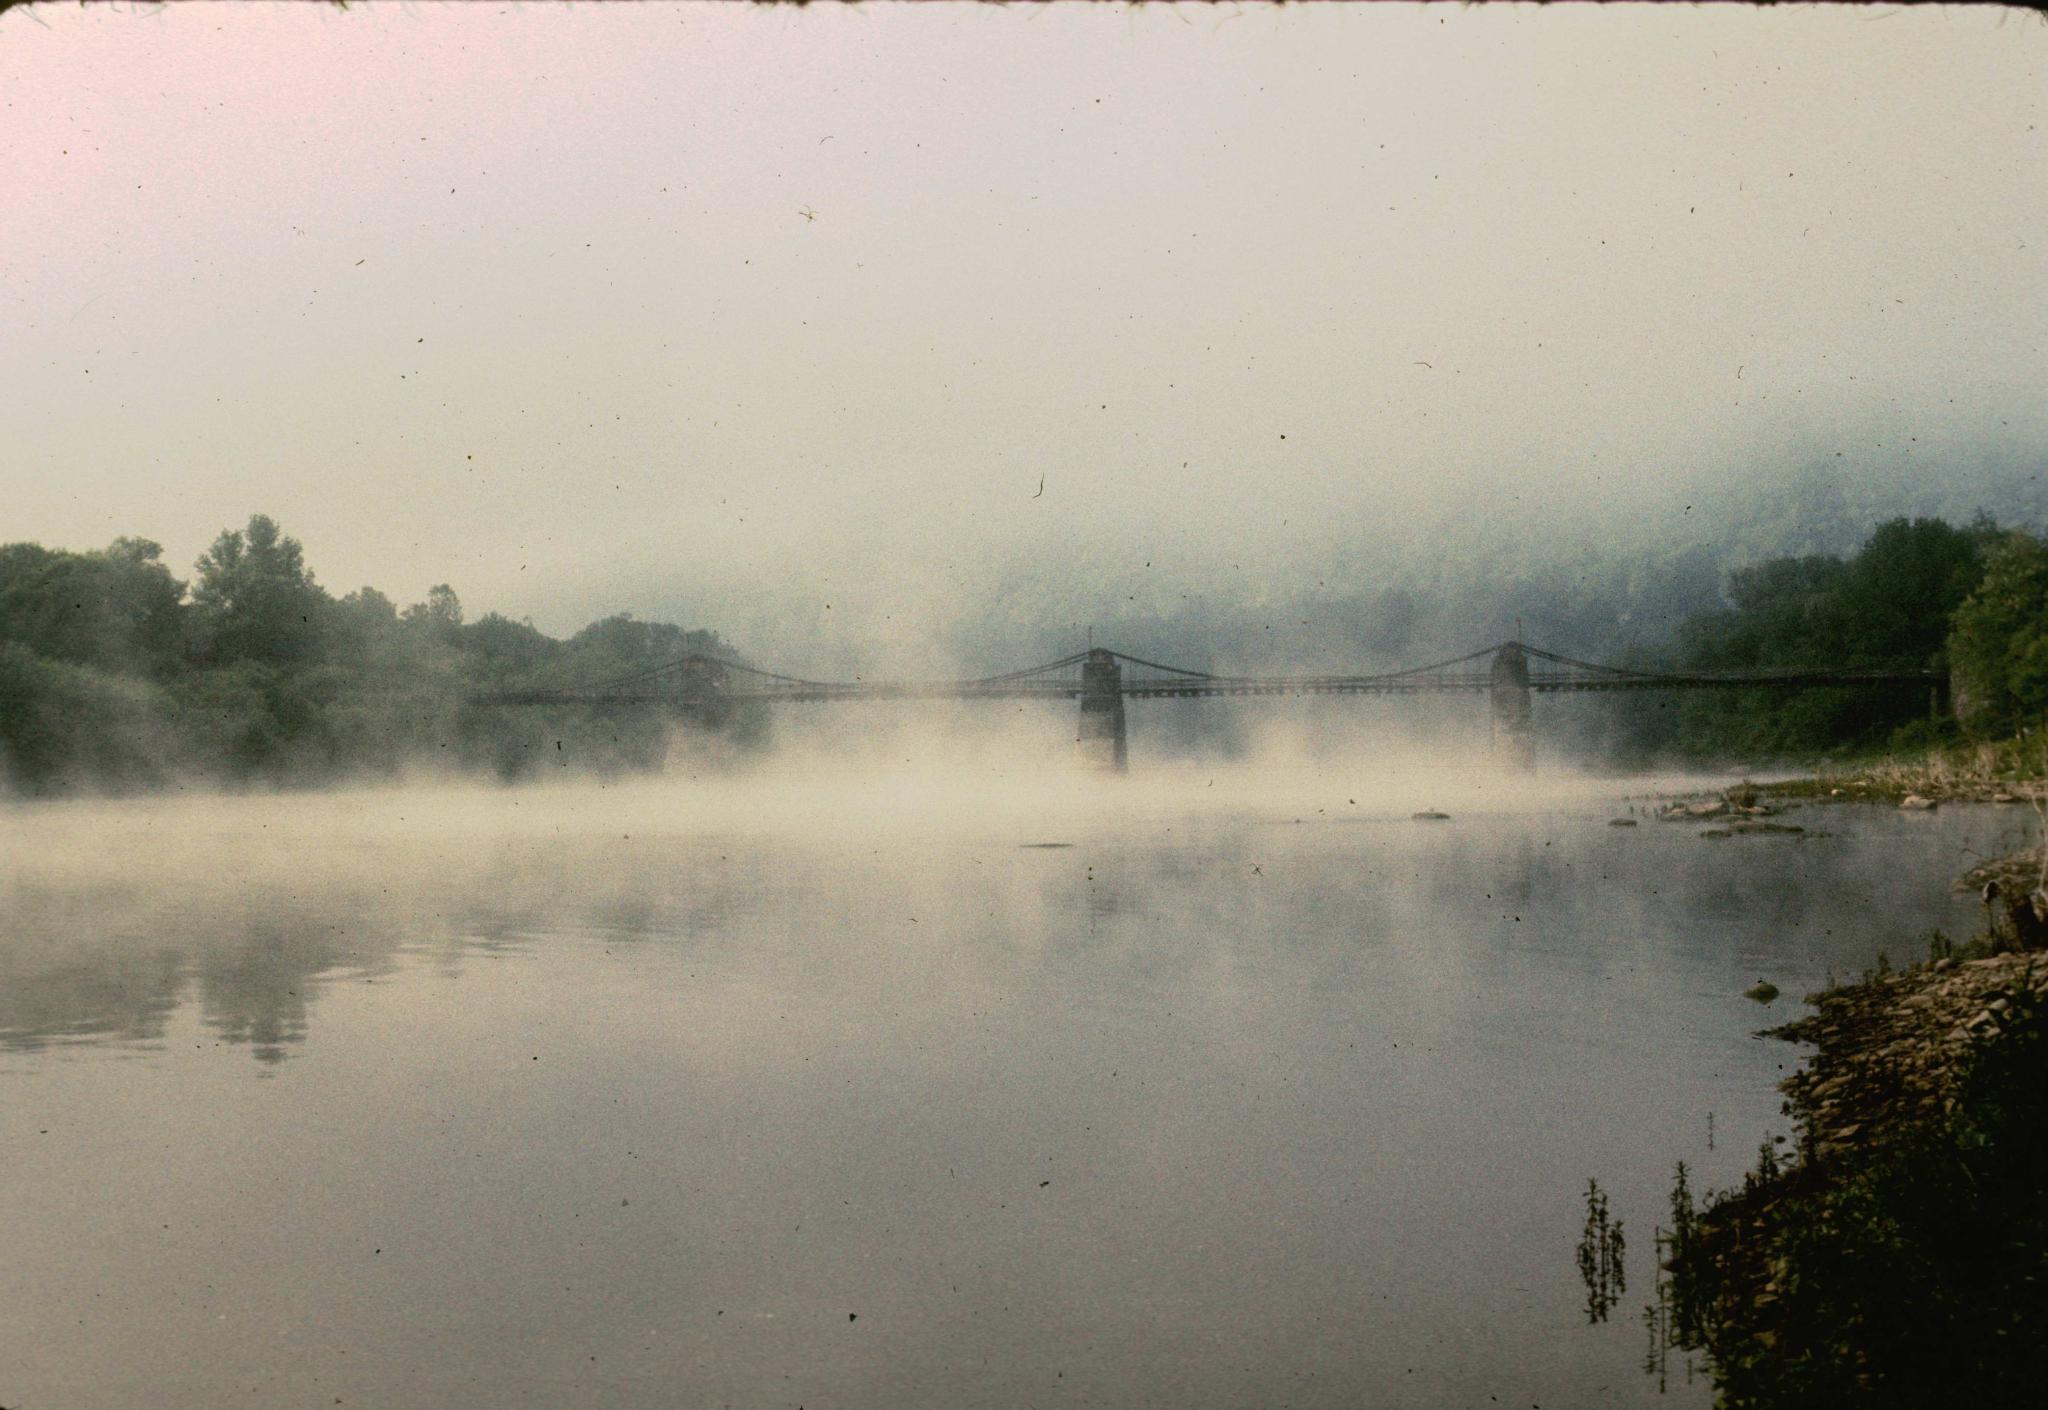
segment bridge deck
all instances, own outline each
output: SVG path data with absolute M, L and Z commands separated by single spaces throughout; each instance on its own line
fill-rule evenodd
M 1489 674 L 1467 673 L 1430 675 L 1127 678 L 1115 688 L 1128 698 L 1196 698 L 1329 695 L 1398 695 L 1486 692 L 1495 684 Z M 1080 679 L 1044 678 L 972 681 L 811 682 L 772 680 L 729 685 L 714 692 L 723 701 L 805 703 L 874 700 L 1072 700 L 1084 693 Z M 1533 694 L 1708 689 L 1848 687 L 1938 685 L 1946 678 L 1931 672 L 1851 672 L 1818 670 L 1731 674 L 1531 674 L 1526 685 Z M 525 688 L 465 692 L 467 703 L 488 705 L 597 704 L 628 705 L 672 704 L 701 697 L 676 682 L 654 680 L 604 688 Z

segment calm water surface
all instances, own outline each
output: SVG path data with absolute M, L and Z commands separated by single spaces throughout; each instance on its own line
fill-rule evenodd
M 599 789 L 42 805 L 0 812 L 0 1403 L 12 1409 L 253 1406 L 1565 1406 L 1706 1403 L 1680 1376 L 1662 1399 L 1640 1370 L 1652 1227 L 1677 1158 L 1728 1184 L 1781 1121 L 1775 1087 L 1799 1051 L 1750 1036 L 1827 976 L 1914 953 L 1927 927 L 1970 928 L 1948 878 L 2026 834 L 2011 810 L 1809 810 L 1795 818 L 1827 836 L 1701 841 L 1694 826 L 1608 827 L 1631 783 L 1516 796 L 1441 780 L 1431 796 L 1373 798 L 1319 774 L 1218 788 L 1185 771 L 1117 793 L 1085 780 L 986 780 L 935 791 L 880 779 Z M 1589 1328 L 1573 1257 L 1584 1180 L 1598 1176 L 1630 1229 L 1632 1285 L 1614 1324 Z M 1761 976 L 1789 995 L 1766 1011 L 1740 997 Z M 1450 822 L 1412 822 L 1412 808 L 1450 802 Z

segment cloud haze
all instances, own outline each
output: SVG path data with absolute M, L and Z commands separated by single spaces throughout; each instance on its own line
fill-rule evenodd
M 1555 558 L 1600 540 L 1682 541 L 1703 495 L 1815 463 L 1911 490 L 1990 457 L 2039 468 L 2048 370 L 2048 184 L 2042 156 L 2048 32 L 1999 11 L 1391 7 L 546 7 L 41 7 L 0 17 L 1 156 L 0 421 L 7 425 L 5 538 L 88 546 L 127 532 L 159 538 L 179 566 L 256 508 L 281 519 L 334 590 L 371 582 L 409 601 L 433 582 L 557 632 L 616 609 L 717 627 L 756 655 L 797 666 L 974 651 L 977 638 L 1060 641 L 1087 620 L 1166 618 L 1201 600 L 1244 614 L 1538 539 Z

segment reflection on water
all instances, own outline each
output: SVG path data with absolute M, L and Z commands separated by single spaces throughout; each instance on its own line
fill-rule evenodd
M 1577 1250 L 1577 1263 L 1586 1292 L 1587 1322 L 1592 1325 L 1604 1322 L 1627 1288 L 1625 1265 L 1625 1235 L 1623 1222 L 1611 1217 L 1608 1200 L 1596 1181 L 1589 1179 L 1585 1196 L 1586 1212 L 1582 1235 Z
M 1963 848 L 1992 853 L 2010 823 L 1987 812 L 1828 814 L 1829 835 L 1702 844 L 1688 827 L 1607 828 L 1613 797 L 1447 802 L 1448 823 L 1321 797 L 1313 779 L 1282 803 L 1213 803 L 1165 790 L 918 809 L 899 798 L 792 793 L 756 815 L 684 790 L 72 805 L 0 813 L 0 1306 L 0 1386 L 8 1404 L 818 1405 L 1631 1403 L 1649 1395 L 1627 1327 L 1585 1328 L 1571 1193 L 1600 1172 L 1614 1246 L 1591 1245 L 1620 1293 L 1619 1221 L 1656 1217 L 1674 1153 L 1724 1183 L 1771 1128 L 1787 1051 L 1751 1040 L 1758 975 L 1795 995 L 1958 916 L 1940 886 Z
M 1653 1252 L 1657 1273 L 1654 1299 L 1643 1307 L 1641 1317 L 1648 1343 L 1643 1360 L 1643 1373 L 1653 1379 L 1660 1393 L 1668 1392 L 1671 1379 L 1671 1353 L 1683 1343 L 1695 1345 L 1704 1337 L 1712 1311 L 1684 1289 L 1664 1270 L 1678 1258 L 1689 1256 L 1698 1235 L 1698 1215 L 1686 1163 L 1677 1162 L 1668 1206 L 1669 1224 L 1660 1223 L 1653 1232 Z M 1694 1364 L 1690 1352 L 1680 1352 L 1685 1384 L 1693 1382 Z M 1775 1155 L 1770 1141 L 1761 1145 L 1761 1158 L 1766 1168 L 1774 1168 Z

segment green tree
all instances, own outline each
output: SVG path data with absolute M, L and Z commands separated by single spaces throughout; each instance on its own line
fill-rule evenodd
M 122 536 L 93 557 L 101 569 L 110 624 L 121 640 L 127 665 L 142 664 L 161 672 L 174 666 L 183 647 L 186 585 L 174 578 L 161 560 L 163 548 L 154 541 Z
M 217 662 L 248 660 L 283 665 L 307 662 L 319 653 L 331 601 L 306 568 L 300 542 L 282 534 L 276 522 L 261 514 L 252 516 L 245 531 L 225 530 L 198 562 L 192 599 L 198 615 L 202 654 Z
M 1880 525 L 1849 565 L 1834 595 L 1841 623 L 1847 665 L 1907 669 L 1937 668 L 1945 663 L 1944 649 L 1952 617 L 1983 576 L 1983 548 L 1989 536 L 1983 528 L 1959 529 L 1941 519 L 1899 519 Z
M 554 768 L 606 773 L 663 767 L 677 730 L 713 731 L 746 745 L 766 738 L 766 707 L 661 709 L 661 702 L 472 704 L 464 697 L 474 688 L 568 686 L 659 666 L 694 652 L 733 657 L 715 633 L 615 616 L 565 642 L 493 613 L 470 625 L 454 588 L 440 583 L 403 613 L 387 596 L 367 586 L 337 601 L 314 581 L 299 543 L 259 514 L 243 529 L 223 532 L 199 561 L 191 594 L 162 565 L 159 545 L 134 537 L 85 554 L 24 543 L 0 546 L 0 784 L 45 794 L 85 787 L 148 787 L 195 772 L 221 779 L 313 784 L 354 772 L 394 773 L 423 764 L 519 777 Z
M 177 738 L 168 727 L 169 707 L 160 689 L 134 676 L 119 675 L 68 662 L 40 657 L 20 642 L 0 641 L 0 785 L 36 793 L 64 792 L 81 786 L 128 787 L 159 785 L 178 761 Z
M 464 618 L 461 603 L 453 588 L 445 583 L 430 588 L 425 601 L 408 607 L 402 617 L 408 623 L 422 626 L 447 636 L 462 625 Z
M 0 546 L 0 640 L 17 641 L 41 657 L 109 670 L 159 672 L 176 663 L 182 632 L 184 588 L 160 562 L 161 548 L 148 540 L 121 538 L 105 550 L 79 554 L 25 543 Z
M 1849 559 L 1815 555 L 1770 560 L 1734 573 L 1727 587 L 1728 608 L 1692 618 L 1679 631 L 1679 662 L 1691 669 L 1736 672 L 1788 667 L 1939 671 L 1946 663 L 1950 621 L 1983 577 L 1985 545 L 1993 535 L 1987 524 L 1958 528 L 1938 519 L 1897 519 L 1881 524 Z M 1925 690 L 1849 688 L 1696 693 L 1677 702 L 1680 750 L 1695 756 L 1733 755 L 1751 758 L 1802 758 L 1880 745 L 1911 722 L 1925 732 L 1928 703 Z
M 1989 732 L 2040 719 L 2048 710 L 2048 544 L 2029 532 L 2017 531 L 2002 537 L 1987 550 L 1984 574 L 1975 591 L 1958 607 L 1947 647 L 1955 679 L 1957 715 L 1974 729 Z

